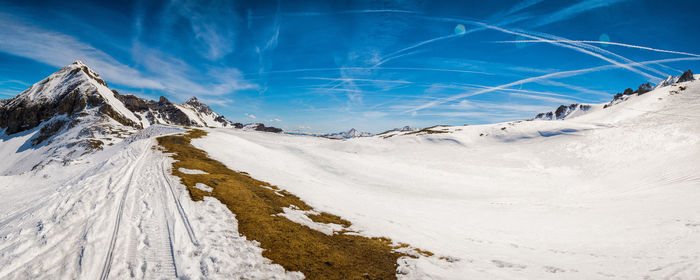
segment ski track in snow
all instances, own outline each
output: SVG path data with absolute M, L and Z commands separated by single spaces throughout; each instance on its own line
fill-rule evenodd
M 0 216 L 0 279 L 124 279 L 129 278 L 151 279 L 198 278 L 219 279 L 302 279 L 299 273 L 287 272 L 281 267 L 262 257 L 262 250 L 237 233 L 237 224 L 232 213 L 217 200 L 209 198 L 201 202 L 191 201 L 183 186 L 170 175 L 170 158 L 150 149 L 156 143 L 152 138 L 136 141 L 99 153 L 92 159 L 96 164 L 77 165 L 73 167 L 55 166 L 42 171 L 48 177 L 19 175 L 1 177 L 9 182 L 0 186 L 0 190 L 9 190 L 9 196 L 20 199 L 14 203 L 0 203 L 0 211 L 7 214 Z M 197 234 L 207 234 L 203 243 L 197 239 Z M 23 195 L 25 185 L 34 190 Z

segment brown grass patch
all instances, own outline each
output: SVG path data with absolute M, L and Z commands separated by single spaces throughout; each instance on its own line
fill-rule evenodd
M 346 231 L 330 235 L 325 234 L 277 215 L 283 212 L 283 207 L 295 206 L 301 210 L 312 210 L 312 208 L 296 196 L 268 183 L 254 179 L 246 174 L 229 169 L 221 163 L 209 158 L 205 152 L 196 148 L 189 143 L 191 139 L 206 135 L 205 131 L 195 129 L 184 135 L 164 136 L 156 139 L 165 152 L 172 153 L 175 160 L 171 173 L 181 178 L 181 182 L 186 186 L 192 199 L 196 201 L 201 200 L 205 196 L 213 196 L 223 203 L 236 215 L 240 233 L 249 239 L 258 241 L 263 249 L 263 256 L 291 271 L 300 271 L 309 279 L 396 279 L 397 259 L 407 255 L 396 251 L 392 241 L 386 238 L 371 238 L 355 235 L 345 234 Z M 340 224 L 346 227 L 350 226 L 350 222 L 329 213 L 308 216 L 315 222 Z M 209 174 L 187 174 L 180 172 L 179 168 L 202 170 Z M 203 183 L 213 188 L 211 194 L 194 187 L 196 183 Z

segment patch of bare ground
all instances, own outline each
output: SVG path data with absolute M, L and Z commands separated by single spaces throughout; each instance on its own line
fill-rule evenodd
M 190 144 L 191 139 L 206 135 L 205 131 L 194 129 L 183 135 L 162 136 L 156 139 L 164 152 L 171 153 L 175 161 L 172 168 L 173 175 L 179 177 L 194 201 L 202 200 L 204 196 L 211 196 L 216 198 L 227 206 L 237 217 L 240 234 L 257 241 L 264 250 L 263 256 L 282 266 L 289 271 L 300 271 L 309 279 L 396 279 L 398 258 L 409 255 L 397 251 L 409 245 L 396 245 L 387 238 L 372 238 L 361 236 L 347 229 L 352 223 L 335 215 L 324 213 L 307 216 L 315 222 L 338 224 L 344 226 L 345 230 L 329 235 L 294 222 L 278 214 L 283 213 L 283 207 L 295 206 L 300 210 L 307 211 L 313 209 L 298 197 L 269 183 L 257 180 L 244 173 L 231 170 L 221 163 L 208 157 L 205 152 L 196 148 Z M 186 174 L 179 171 L 180 168 L 202 170 L 209 174 Z M 211 193 L 195 188 L 198 182 L 214 188 Z M 426 254 L 426 250 L 419 253 Z

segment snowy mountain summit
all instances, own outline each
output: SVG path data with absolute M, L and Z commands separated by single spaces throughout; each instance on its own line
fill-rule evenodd
M 207 105 L 200 103 L 198 99 L 193 97 L 184 104 L 174 104 L 162 96 L 158 102 L 142 99 L 133 95 L 122 95 L 108 87 L 107 83 L 94 71 L 79 60 L 58 71 L 41 81 L 35 84 L 17 96 L 1 103 L 0 112 L 0 128 L 5 128 L 8 135 L 33 128 L 59 115 L 74 119 L 85 115 L 80 113 L 94 109 L 100 114 L 122 125 L 134 128 L 143 128 L 155 124 L 162 124 L 206 127 L 225 127 L 231 124 L 228 120 L 212 111 Z
M 233 123 L 215 112 L 211 108 L 194 97 L 181 104 L 174 103 L 162 96 L 156 101 L 143 99 L 134 95 L 122 94 L 109 88 L 106 82 L 93 70 L 81 61 L 76 61 L 33 85 L 28 89 L 13 98 L 0 100 L 0 134 L 4 137 L 28 137 L 24 150 L 31 148 L 38 156 L 27 156 L 17 168 L 22 169 L 23 164 L 38 168 L 49 162 L 69 162 L 75 160 L 84 154 L 93 152 L 114 144 L 144 128 L 154 125 L 175 125 L 197 127 L 235 127 Z M 267 127 L 264 131 L 278 131 Z

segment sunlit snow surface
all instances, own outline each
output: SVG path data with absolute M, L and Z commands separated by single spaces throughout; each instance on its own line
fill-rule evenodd
M 353 222 L 356 229 L 370 236 L 386 236 L 460 261 L 451 263 L 425 258 L 418 262 L 418 270 L 438 278 L 461 279 L 558 279 L 661 278 L 695 279 L 700 273 L 700 106 L 700 83 L 695 82 L 682 91 L 676 86 L 662 88 L 605 109 L 599 106 L 587 114 L 564 121 L 528 121 L 490 125 L 446 128 L 453 133 L 351 139 L 346 141 L 263 133 L 248 133 L 231 130 L 209 130 L 210 135 L 193 141 L 194 145 L 235 170 L 241 170 L 296 194 L 319 210 L 337 214 Z
M 386 139 L 380 136 L 341 140 L 248 131 L 225 128 L 207 129 L 209 135 L 192 143 L 229 167 L 293 192 L 316 209 L 338 215 L 354 223 L 353 229 L 369 236 L 384 236 L 436 254 L 416 260 L 401 259 L 405 279 L 626 279 L 697 279 L 700 269 L 700 82 L 691 82 L 682 92 L 678 85 L 661 88 L 607 108 L 599 106 L 585 114 L 562 121 L 529 121 L 477 126 L 434 128 L 450 132 L 430 135 L 401 131 Z M 259 247 L 238 234 L 235 215 L 215 199 L 192 203 L 178 179 L 169 175 L 171 159 L 152 148 L 155 136 L 181 132 L 178 128 L 153 126 L 118 144 L 69 165 L 51 164 L 39 171 L 0 177 L 0 279 L 97 279 L 160 278 L 219 279 L 299 279 L 303 275 L 285 270 L 263 258 Z M 1 174 L 13 167 L 12 160 L 41 154 L 28 148 L 16 153 L 33 131 L 24 136 L 0 138 Z M 290 208 L 284 211 L 290 219 L 313 226 Z M 334 228 L 317 228 L 331 234 Z

